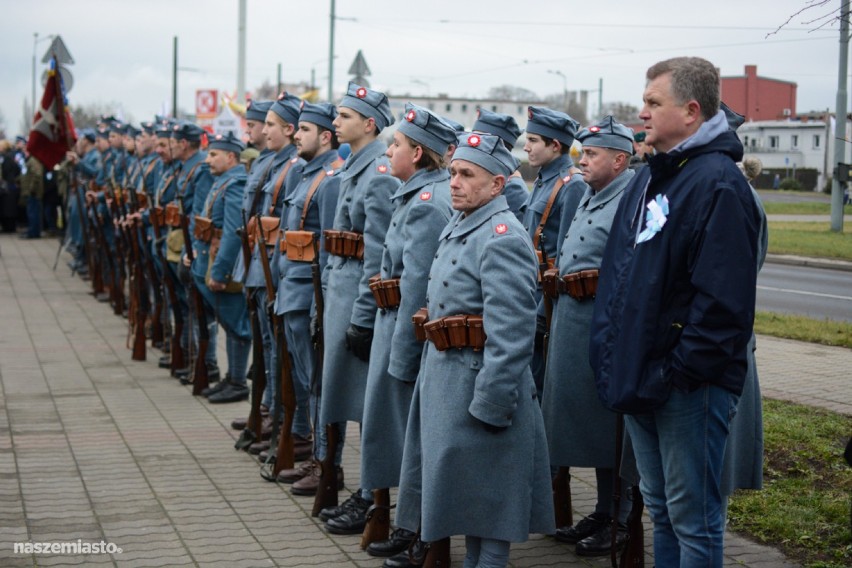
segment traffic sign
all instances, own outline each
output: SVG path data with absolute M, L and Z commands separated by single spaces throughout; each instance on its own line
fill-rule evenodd
M 50 62 L 55 53 L 58 65 L 72 65 L 75 63 L 60 35 L 56 35 L 41 61 L 46 64 Z
M 218 112 L 218 91 L 214 89 L 200 89 L 196 91 L 196 118 L 215 118 Z

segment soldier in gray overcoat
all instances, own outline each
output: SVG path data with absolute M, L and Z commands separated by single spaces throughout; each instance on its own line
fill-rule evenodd
M 507 566 L 510 543 L 526 541 L 530 533 L 552 533 L 554 529 L 549 468 L 543 422 L 530 369 L 536 317 L 536 259 L 528 236 L 501 194 L 506 179 L 519 165 L 497 136 L 475 133 L 461 135 L 451 167 L 452 206 L 457 212 L 442 233 L 429 276 L 427 294 L 427 337 L 407 427 L 396 524 L 411 531 L 421 525 L 421 539 L 430 543 L 454 535 L 466 535 L 466 566 Z M 461 316 L 468 326 L 460 333 L 446 334 L 447 316 Z
M 613 218 L 626 186 L 635 173 L 628 167 L 633 148 L 632 131 L 608 115 L 602 121 L 579 132 L 576 139 L 583 144 L 583 156 L 579 163 L 588 187 L 575 212 L 565 211 L 570 227 L 563 237 L 557 262 L 558 273 L 545 278 L 544 290 L 553 300 L 553 313 L 542 404 L 552 467 L 593 467 L 596 471 L 598 497 L 595 512 L 572 527 L 559 527 L 556 534 L 559 540 L 577 545 L 577 555 L 592 556 L 608 554 L 610 549 L 610 528 L 613 516 L 613 470 L 616 452 L 616 414 L 603 406 L 598 397 L 593 372 L 589 363 L 589 330 L 594 306 L 594 293 L 597 277 Z M 629 509 L 628 499 L 622 499 L 617 521 L 624 523 Z M 627 532 L 619 531 L 618 537 L 623 543 Z M 577 283 L 569 287 L 568 281 Z
M 451 216 L 449 177 L 443 158 L 450 144 L 456 142 L 455 129 L 428 110 L 409 103 L 406 107 L 405 116 L 388 149 L 392 175 L 403 182 L 393 197 L 395 208 L 385 240 L 380 275 L 382 285 L 393 284 L 390 288 L 381 288 L 372 345 L 362 426 L 361 486 L 374 490 L 398 486 L 408 414 L 423 347 L 415 336 L 410 318 L 425 305 L 427 280 L 433 255 L 438 246 L 438 238 Z M 372 543 L 367 549 L 368 553 L 378 551 L 380 556 L 387 556 L 401 551 L 415 535 L 400 528 L 390 541 Z
M 347 93 L 338 106 L 339 115 L 333 122 L 338 140 L 350 144 L 351 152 L 340 172 L 340 189 L 332 235 L 326 234 L 325 245 L 331 253 L 322 276 L 327 290 L 323 325 L 324 333 L 324 352 L 319 425 L 337 424 L 340 436 L 335 458 L 336 466 L 341 460 L 346 421 L 361 422 L 362 418 L 370 349 L 377 308 L 368 279 L 379 273 L 385 236 L 393 209 L 391 198 L 401 182 L 390 175 L 389 160 L 385 157 L 386 145 L 377 137 L 381 130 L 394 122 L 386 94 L 350 83 Z M 366 510 L 372 500 L 371 491 L 361 490 L 340 507 L 319 514 L 323 521 L 338 516 L 353 506 Z
M 501 138 L 509 151 L 511 152 L 523 131 L 511 115 L 493 112 L 480 107 L 477 111 L 477 117 L 472 128 L 474 132 L 482 132 L 495 135 Z M 511 210 L 522 223 L 526 212 L 530 191 L 519 172 L 515 171 L 506 181 L 503 193 Z

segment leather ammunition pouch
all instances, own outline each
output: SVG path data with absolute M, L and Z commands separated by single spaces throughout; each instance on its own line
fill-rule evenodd
M 325 250 L 334 255 L 359 260 L 363 260 L 364 256 L 364 247 L 363 234 L 349 231 L 327 230 L 323 232 L 325 239 Z
M 315 235 L 312 231 L 303 231 L 291 230 L 285 232 L 280 244 L 282 254 L 286 254 L 288 260 L 300 262 L 313 262 L 315 255 L 313 243 Z
M 486 338 L 483 325 L 483 318 L 479 315 L 469 315 L 463 314 L 443 317 L 426 322 L 423 327 L 427 339 L 432 342 L 440 352 L 452 348 L 472 348 L 476 351 L 483 350 Z
M 264 239 L 267 247 L 273 247 L 278 240 L 279 232 L 280 218 L 272 216 L 261 216 L 261 228 L 258 229 L 257 216 L 249 218 L 247 226 L 247 232 L 250 250 L 253 250 L 256 243 L 260 242 L 260 235 L 259 231 L 262 230 Z
M 551 298 L 555 298 L 560 294 L 566 294 L 579 301 L 595 298 L 598 281 L 599 270 L 595 269 L 586 270 L 560 276 L 557 268 L 553 268 L 546 271 L 542 283 L 543 293 Z
M 210 288 L 211 278 L 211 271 L 220 248 L 222 230 L 214 228 L 212 237 L 210 241 L 210 246 L 208 258 L 208 264 L 205 279 L 205 284 Z M 242 292 L 243 284 L 238 281 L 231 280 L 226 283 L 225 289 L 221 292 L 233 294 Z M 196 228 L 198 222 L 199 217 L 196 217 Z
M 165 207 L 165 224 L 173 228 L 181 228 L 181 221 L 180 206 L 175 202 L 170 202 Z
M 424 343 L 427 339 L 426 333 L 424 327 L 428 319 L 428 315 L 427 308 L 424 307 L 419 309 L 412 317 L 412 321 L 416 340 Z
M 369 278 L 369 287 L 372 292 L 379 309 L 393 309 L 398 308 L 401 302 L 400 283 L 400 278 L 382 280 L 379 275 Z
M 143 191 L 138 191 L 140 192 L 136 192 L 137 210 L 145 210 L 148 206 L 148 198 L 147 194 Z
M 222 229 L 216 228 L 213 224 L 211 219 L 196 215 L 195 220 L 193 236 L 196 239 L 206 243 L 211 243 L 214 238 L 218 240 L 222 235 Z

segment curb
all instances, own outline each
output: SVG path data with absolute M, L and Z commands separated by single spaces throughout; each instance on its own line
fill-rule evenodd
M 852 272 L 852 262 L 848 261 L 824 258 L 807 257 L 791 255 L 773 254 L 766 254 L 766 261 L 775 264 L 779 264 L 799 266 L 804 266 Z

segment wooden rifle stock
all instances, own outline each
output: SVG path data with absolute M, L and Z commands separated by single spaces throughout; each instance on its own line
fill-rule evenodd
M 557 528 L 559 528 L 573 525 L 573 519 L 572 502 L 570 488 L 570 472 L 568 467 L 559 467 L 552 481 L 555 519 Z
M 202 296 L 191 276 L 189 286 L 193 305 L 195 310 L 199 328 L 198 349 L 192 367 L 192 394 L 198 397 L 209 385 L 209 378 L 206 357 L 209 340 L 209 330 Z M 194 253 L 188 227 L 188 219 L 187 215 L 181 215 L 181 228 L 184 238 L 186 253 L 191 265 L 195 261 Z
M 246 426 L 235 444 L 236 449 L 248 450 L 249 446 L 262 438 L 262 425 L 261 404 L 267 381 L 261 329 L 255 301 L 255 292 L 247 290 L 246 297 L 248 311 L 250 319 L 252 338 L 252 382 L 250 411 Z M 251 258 L 251 250 L 249 244 L 245 214 L 243 213 L 242 226 L 238 231 L 241 240 L 244 271 L 248 274 Z
M 275 380 L 279 380 L 279 393 L 284 416 L 282 426 L 279 432 L 278 443 L 272 474 L 276 476 L 282 469 L 293 469 L 295 462 L 295 451 L 292 433 L 296 404 L 289 350 L 283 326 L 283 318 L 275 314 L 274 309 L 276 293 L 272 280 L 266 241 L 260 214 L 256 216 L 258 231 L 258 253 L 263 270 L 267 296 L 266 314 L 274 331 L 277 349 L 277 366 Z
M 644 535 L 642 519 L 644 503 L 637 484 L 631 487 L 632 505 L 627 520 L 628 539 L 619 559 L 617 556 L 618 552 L 615 545 L 617 536 L 618 525 L 617 521 L 612 522 L 611 545 L 611 563 L 614 568 L 644 568 Z M 621 491 L 621 473 L 624 439 L 624 415 L 619 413 L 616 419 L 615 467 L 613 471 L 614 481 L 613 507 L 615 511 L 620 511 Z
M 339 442 L 339 438 L 338 425 L 333 423 L 326 426 L 327 440 L 326 454 L 324 459 L 319 464 L 321 470 L 320 475 L 320 481 L 317 490 L 312 511 L 312 516 L 317 517 L 322 509 L 338 505 L 338 492 L 337 469 L 335 466 L 335 456 Z
M 423 563 L 423 568 L 449 568 L 451 559 L 450 550 L 450 538 L 447 537 L 438 541 L 428 543 L 428 548 Z
M 370 506 L 366 513 L 367 521 L 361 539 L 360 546 L 363 551 L 373 542 L 384 541 L 389 539 L 390 533 L 390 497 L 388 488 L 377 489 L 372 491 L 373 497 L 373 505 Z
M 148 314 L 146 309 L 147 303 L 147 297 L 141 248 L 139 242 L 139 234 L 138 227 L 141 223 L 138 213 L 128 216 L 126 221 L 130 228 L 129 235 L 132 244 L 133 268 L 133 284 L 131 292 L 135 306 L 134 319 L 134 339 L 131 359 L 141 361 L 146 360 L 146 346 L 145 325 Z
M 184 369 L 187 365 L 186 357 L 180 342 L 184 327 L 183 315 L 180 310 L 178 297 L 174 282 L 167 272 L 169 270 L 167 260 L 163 251 L 161 237 L 161 228 L 153 211 L 150 217 L 154 233 L 154 245 L 163 273 L 162 279 L 174 319 L 174 325 L 170 339 L 170 373 L 173 377 L 177 369 Z

